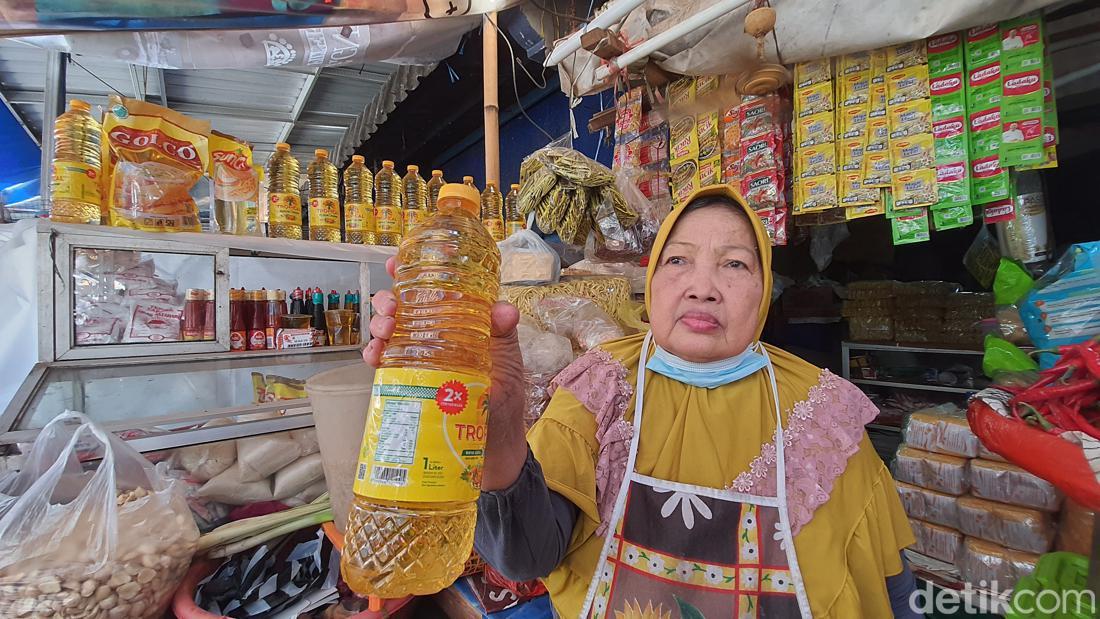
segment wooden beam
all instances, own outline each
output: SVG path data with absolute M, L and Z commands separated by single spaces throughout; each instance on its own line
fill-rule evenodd
M 485 167 L 485 182 L 493 181 L 499 188 L 500 178 L 499 104 L 498 95 L 498 52 L 496 20 L 496 12 L 485 14 L 483 22 L 483 79 Z

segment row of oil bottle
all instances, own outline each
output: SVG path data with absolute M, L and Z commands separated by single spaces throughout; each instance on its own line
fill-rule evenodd
M 435 211 L 440 188 L 445 184 L 441 171 L 435 169 L 427 182 L 413 164 L 402 179 L 387 160 L 375 176 L 357 154 L 342 174 L 343 209 L 340 194 L 341 175 L 323 148 L 315 150 L 315 158 L 307 167 L 308 190 L 304 202 L 300 191 L 301 169 L 288 144 L 279 142 L 265 169 L 253 165 L 251 147 L 246 142 L 197 125 L 192 132 L 173 137 L 163 132 L 195 121 L 164 107 L 128 99 L 113 100 L 101 126 L 88 103 L 75 99 L 55 123 L 51 191 L 51 218 L 62 223 L 101 223 L 154 231 L 202 231 L 197 205 L 186 193 L 203 172 L 214 181 L 209 231 L 249 235 L 264 235 L 260 205 L 260 179 L 266 179 L 267 229 L 268 237 L 397 246 L 405 234 Z M 525 226 L 517 206 L 518 184 L 505 197 L 491 181 L 481 193 L 481 221 L 498 242 Z M 201 170 L 185 182 L 165 169 L 176 163 Z M 142 115 L 157 120 L 156 126 L 120 126 Z M 171 140 L 190 140 L 183 148 L 168 149 L 158 146 Z M 473 187 L 473 177 L 464 177 L 464 183 Z M 185 162 L 178 151 L 190 153 Z M 131 161 L 116 162 L 122 156 Z
M 392 161 L 383 161 L 381 169 L 374 175 L 365 164 L 364 156 L 354 155 L 350 165 L 342 171 L 343 199 L 342 219 L 339 193 L 340 175 L 324 149 L 316 149 L 314 160 L 307 166 L 309 236 L 310 240 L 388 246 L 399 245 L 404 235 L 436 212 L 440 188 L 446 183 L 441 170 L 433 170 L 430 180 L 425 180 L 416 165 L 408 165 L 404 178 L 398 174 Z M 291 154 L 289 144 L 279 143 L 267 166 L 268 192 L 268 236 L 299 239 L 303 237 L 303 211 L 298 191 L 299 163 Z M 488 181 L 481 195 L 480 219 L 496 242 L 526 227 L 517 205 L 519 185 L 512 185 L 507 195 L 502 195 L 494 182 Z M 474 188 L 473 176 L 465 176 L 462 183 Z

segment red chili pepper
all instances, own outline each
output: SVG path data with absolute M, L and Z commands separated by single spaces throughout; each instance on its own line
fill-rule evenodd
M 1100 380 L 1100 350 L 1090 346 L 1083 349 L 1081 353 L 1083 362 L 1085 366 L 1094 379 Z
M 1053 375 L 1059 376 L 1063 375 L 1068 371 L 1075 371 L 1083 367 L 1084 363 L 1083 359 L 1079 357 L 1073 358 L 1064 358 L 1055 365 L 1045 370 L 1040 370 L 1040 375 L 1044 376 Z
M 1020 395 L 1030 394 L 1056 382 L 1062 378 L 1060 374 L 1044 375 L 1041 378 L 1026 389 L 1021 392 Z
M 1082 432 L 1095 439 L 1100 440 L 1100 430 L 1086 421 L 1083 417 L 1081 417 L 1078 411 L 1066 408 L 1068 414 L 1072 415 L 1078 427 L 1077 429 Z
M 1080 380 L 1082 381 L 1061 385 L 1044 387 L 1037 389 L 1032 389 L 1018 396 L 1019 400 L 1033 403 L 1056 398 L 1063 398 L 1095 389 L 1100 388 L 1100 383 L 1096 380 Z
M 1077 418 L 1069 411 L 1067 406 L 1056 400 L 1051 400 L 1045 403 L 1050 411 L 1055 423 L 1059 426 L 1067 430 L 1078 430 Z

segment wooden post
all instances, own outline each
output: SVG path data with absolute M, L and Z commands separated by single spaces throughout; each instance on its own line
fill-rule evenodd
M 483 21 L 483 78 L 485 166 L 485 182 L 492 181 L 500 188 L 500 163 L 499 120 L 497 43 L 496 12 L 485 14 Z

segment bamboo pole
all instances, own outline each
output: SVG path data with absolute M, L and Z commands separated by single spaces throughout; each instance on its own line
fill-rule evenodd
M 498 98 L 498 77 L 496 12 L 485 14 L 483 21 L 483 61 L 485 172 L 485 180 L 494 182 L 500 187 L 499 103 Z

